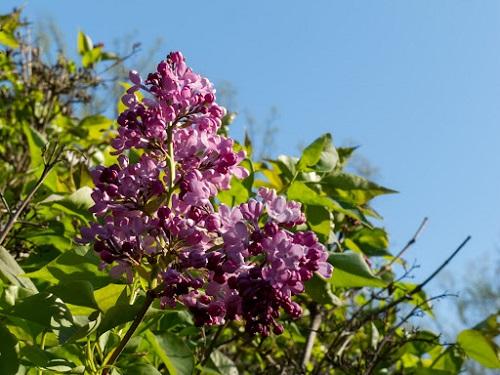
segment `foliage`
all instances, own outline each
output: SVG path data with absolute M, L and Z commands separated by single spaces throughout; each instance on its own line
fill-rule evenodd
M 453 343 L 443 342 L 440 335 L 414 326 L 418 313 L 432 314 L 431 301 L 444 296 L 426 296 L 425 286 L 440 270 L 418 285 L 407 281 L 410 270 L 397 277 L 396 268 L 403 260 L 404 250 L 395 255 L 389 250 L 389 236 L 380 223 L 381 216 L 370 206 L 374 198 L 395 192 L 362 177 L 345 172 L 345 167 L 354 150 L 334 147 L 331 134 L 323 135 L 307 146 L 298 158 L 286 156 L 258 161 L 251 161 L 251 141 L 234 145 L 234 152 L 246 151 L 247 157 L 241 164 L 250 174 L 243 181 L 232 181 L 231 188 L 220 193 L 216 200 L 233 206 L 256 196 L 258 188 L 274 189 L 289 200 L 300 202 L 307 219 L 298 230 L 312 230 L 327 250 L 329 263 L 335 267 L 331 279 L 316 274 L 305 284 L 305 292 L 294 297 L 304 310 L 300 320 L 283 314 L 284 333 L 264 337 L 248 333 L 241 320 L 230 320 L 219 326 L 197 327 L 190 311 L 179 304 L 166 309 L 149 293 L 151 276 L 138 269 L 133 282 L 109 276 L 95 252 L 87 246 L 75 242 L 80 227 L 89 225 L 95 218 L 87 211 L 93 204 L 91 170 L 98 164 L 112 165 L 116 160 L 108 146 L 114 134 L 115 122 L 101 113 L 83 114 L 82 105 L 92 100 L 92 93 L 104 80 L 95 68 L 107 62 L 114 64 L 119 58 L 80 32 L 77 39 L 78 63 L 61 54 L 55 64 L 42 61 L 35 47 L 27 43 L 24 37 L 26 23 L 21 20 L 19 10 L 0 17 L 0 140 L 0 189 L 2 202 L 0 232 L 0 374 L 98 374 L 109 371 L 113 374 L 259 374 L 359 374 L 390 373 L 413 374 L 457 374 L 468 357 L 491 369 L 500 367 L 495 337 L 499 334 L 496 314 L 476 326 L 461 332 Z M 110 360 L 122 345 L 123 351 L 114 363 Z M 140 155 L 128 151 L 128 158 L 137 160 Z

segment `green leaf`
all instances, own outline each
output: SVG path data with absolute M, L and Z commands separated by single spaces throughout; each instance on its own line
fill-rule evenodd
M 95 300 L 98 307 L 101 312 L 105 313 L 115 306 L 120 305 L 129 305 L 129 299 L 127 291 L 127 285 L 110 284 L 100 289 L 95 291 L 94 294 Z
M 59 298 L 52 293 L 42 292 L 19 300 L 10 310 L 5 311 L 6 315 L 15 319 L 23 319 L 35 323 L 46 330 L 50 330 L 57 335 L 60 343 L 65 343 L 73 339 L 77 339 L 84 336 L 95 328 L 99 321 L 94 318 L 92 324 L 90 319 L 83 317 L 75 320 L 66 304 Z
M 249 192 L 239 179 L 232 178 L 231 183 L 231 188 L 228 190 L 222 191 L 218 194 L 217 198 L 219 199 L 221 203 L 231 206 L 237 205 L 248 201 L 249 196 Z
M 28 125 L 23 123 L 23 131 L 27 139 L 30 153 L 30 168 L 34 170 L 38 169 L 44 164 L 43 157 L 43 151 L 47 143 L 42 134 Z
M 457 373 L 455 372 L 454 372 L 443 370 L 430 368 L 420 367 L 422 368 L 417 368 L 413 374 L 416 375 L 453 375 Z
M 48 206 L 70 215 L 75 216 L 83 220 L 86 224 L 92 220 L 93 216 L 88 210 L 94 203 L 91 197 L 92 190 L 89 186 L 85 186 L 67 196 L 59 195 L 52 195 L 45 199 L 40 204 Z
M 246 152 L 247 157 L 251 157 L 253 152 L 252 142 L 250 137 L 247 131 L 245 131 L 244 142 L 243 144 Z
M 73 305 L 84 306 L 92 308 L 97 309 L 98 307 L 97 303 L 94 297 L 93 288 L 91 283 L 87 281 L 83 280 L 77 280 L 73 281 L 67 281 L 59 284 L 48 289 L 52 293 L 63 300 L 65 302 Z
M 297 165 L 297 169 L 300 171 L 310 171 L 311 169 L 320 172 L 329 172 L 333 170 L 337 164 L 338 160 L 338 155 L 336 150 L 332 143 L 332 139 L 331 134 L 327 133 L 317 139 L 304 149 L 302 156 Z
M 340 203 L 327 197 L 318 193 L 302 181 L 294 181 L 288 189 L 286 194 L 289 199 L 297 201 L 307 205 L 313 205 L 322 206 L 332 211 L 341 213 L 361 222 L 365 225 L 371 227 L 371 226 L 360 210 L 353 206 L 344 202 Z
M 306 206 L 305 212 L 306 214 L 307 222 L 312 230 L 317 234 L 319 238 L 322 243 L 328 243 L 331 231 L 330 213 L 327 209 L 322 206 Z
M 6 327 L 0 324 L 0 374 L 5 375 L 13 375 L 17 373 L 19 365 L 17 353 L 15 347 L 17 343 L 16 339 Z
M 16 317 L 25 319 L 36 323 L 46 328 L 53 328 L 54 324 L 64 319 L 65 320 L 72 321 L 72 317 L 69 310 L 62 300 L 51 293 L 43 292 L 25 298 L 19 301 L 12 307 L 8 314 Z
M 77 38 L 77 42 L 78 54 L 83 55 L 94 48 L 92 40 L 89 36 L 80 31 L 78 34 Z
M 80 121 L 79 126 L 87 131 L 87 139 L 92 140 L 103 140 L 103 132 L 110 130 L 113 121 L 107 117 L 102 115 L 92 115 L 84 118 Z
M 136 363 L 138 364 L 134 364 L 130 365 L 123 369 L 123 374 L 126 375 L 161 375 L 161 374 L 153 365 L 145 363 Z
M 3 291 L 2 298 L 0 301 L 0 305 L 9 306 L 14 306 L 17 300 L 25 298 L 32 295 L 38 293 L 32 290 L 24 288 L 16 285 L 10 285 L 5 287 Z
M 490 315 L 485 319 L 474 326 L 473 329 L 481 332 L 486 337 L 492 339 L 500 334 L 500 327 L 498 323 L 500 316 L 500 311 Z
M 194 367 L 194 358 L 192 352 L 186 345 L 182 339 L 169 333 L 160 335 L 154 335 L 149 329 L 145 334 L 146 338 L 158 356 L 165 365 L 170 375 L 185 375 L 192 374 Z
M 353 153 L 358 147 L 338 147 L 337 150 L 339 157 L 339 162 L 337 167 L 342 168 L 344 168 L 347 164 Z
M 465 329 L 457 337 L 457 341 L 469 357 L 480 363 L 482 365 L 489 368 L 500 368 L 500 359 L 498 358 L 497 349 L 494 343 L 483 336 L 479 331 L 471 329 Z
M 30 290 L 34 292 L 38 291 L 37 289 L 30 279 L 24 276 L 23 278 L 24 272 L 21 268 L 17 262 L 12 256 L 4 247 L 0 246 L 0 278 L 13 284 Z
M 313 205 L 322 206 L 330 209 L 334 209 L 335 205 L 332 200 L 325 196 L 322 196 L 302 182 L 300 181 L 294 181 L 290 186 L 287 191 L 287 196 L 289 199 L 297 201 L 307 205 Z
M 350 174 L 341 172 L 337 173 L 333 173 L 323 177 L 320 183 L 322 186 L 324 191 L 333 199 L 359 205 L 365 204 L 376 196 L 384 194 L 396 193 L 396 191 L 378 185 L 362 177 Z
M 323 305 L 333 305 L 338 306 L 342 305 L 342 301 L 338 297 L 332 293 L 329 281 L 316 273 L 312 278 L 305 283 L 305 290 L 308 295 L 316 302 Z
M 124 290 L 116 300 L 116 290 L 113 298 L 101 300 L 99 296 L 97 296 L 98 304 L 101 303 L 101 308 L 107 309 L 103 315 L 102 320 L 98 328 L 98 333 L 99 335 L 113 328 L 131 321 L 134 319 L 143 306 L 145 301 L 145 296 L 141 295 L 136 298 L 133 304 L 129 304 L 129 297 Z M 146 318 L 152 317 L 156 315 L 161 311 L 151 306 L 146 314 Z M 105 294 L 106 289 L 103 289 L 101 294 Z M 117 301 L 115 305 L 111 305 L 113 301 Z
M 10 48 L 15 49 L 19 48 L 19 44 L 14 35 L 10 33 L 4 31 L 0 31 L 0 44 Z
M 346 247 L 357 252 L 361 252 L 369 256 L 386 256 L 391 254 L 387 250 L 389 243 L 387 232 L 381 228 L 363 228 L 353 233 L 349 238 L 345 239 Z
M 57 358 L 55 359 L 51 359 L 44 368 L 48 370 L 50 374 L 51 373 L 57 373 L 78 374 L 84 374 L 85 370 L 85 366 L 77 366 L 72 362 L 62 358 Z
M 82 59 L 82 67 L 87 68 L 91 67 L 100 60 L 101 56 L 101 48 L 96 47 L 89 51 L 87 51 L 83 54 Z
M 365 286 L 378 287 L 382 287 L 386 285 L 384 281 L 373 274 L 371 270 L 361 255 L 353 252 L 345 252 L 331 254 L 328 260 L 334 267 L 333 275 L 331 279 L 332 286 L 341 287 L 361 287 Z
M 210 354 L 210 359 L 213 363 L 219 374 L 224 375 L 238 375 L 239 371 L 233 361 L 219 350 L 215 350 Z
M 433 363 L 432 368 L 440 370 L 446 370 L 453 374 L 457 374 L 459 373 L 464 361 L 464 356 L 458 346 L 450 346 L 446 348 L 442 348 L 438 344 L 437 348 L 440 348 L 440 349 L 433 358 L 433 359 L 437 360 Z
M 30 278 L 48 282 L 54 285 L 63 282 L 81 280 L 90 282 L 94 288 L 98 288 L 108 284 L 113 281 L 110 276 L 99 268 L 100 261 L 91 251 L 84 255 L 79 255 L 76 251 L 72 250 L 62 254 L 42 268 L 36 271 L 26 274 Z

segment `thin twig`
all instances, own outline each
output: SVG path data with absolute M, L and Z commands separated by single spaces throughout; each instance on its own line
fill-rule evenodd
M 40 177 L 35 185 L 31 191 L 25 199 L 21 203 L 19 207 L 10 218 L 9 220 L 0 234 L 0 245 L 2 245 L 8 235 L 14 226 L 21 214 L 32 200 L 35 194 L 42 185 L 55 164 L 51 163 L 52 164 L 46 164 Z
M 12 215 L 12 212 L 2 192 L 0 192 L 0 199 L 4 206 L 5 206 L 6 210 L 9 215 Z
M 434 300 L 442 298 L 447 296 L 446 294 L 442 294 L 442 295 L 431 297 L 420 303 L 411 310 L 400 322 L 390 329 L 388 333 L 384 337 L 384 338 L 378 346 L 375 352 L 372 360 L 369 367 L 367 369 L 364 374 L 366 375 L 370 375 L 373 371 L 375 367 L 378 362 L 378 359 L 384 347 L 389 341 L 393 336 L 398 328 L 399 328 L 413 316 L 417 310 L 419 310 L 421 307 Z
M 360 328 L 374 317 L 394 307 L 400 303 L 421 291 L 445 266 L 461 251 L 471 238 L 470 234 L 435 271 L 421 283 L 406 294 L 381 307 L 366 314 L 358 320 L 356 320 L 358 314 L 356 312 L 353 317 L 349 320 L 343 330 L 338 334 L 330 345 L 329 345 L 325 355 L 321 359 L 316 366 L 312 374 L 318 375 L 320 372 L 327 355 L 340 341 L 342 337 L 342 333 L 344 330 L 353 331 Z
M 384 273 L 399 259 L 404 255 L 409 248 L 415 244 L 418 238 L 423 231 L 428 221 L 428 217 L 425 217 L 418 228 L 414 235 L 400 251 L 396 256 L 392 258 L 390 262 L 385 265 L 377 272 L 377 276 Z

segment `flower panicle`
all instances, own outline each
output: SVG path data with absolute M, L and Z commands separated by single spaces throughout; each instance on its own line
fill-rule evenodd
M 243 151 L 235 152 L 233 139 L 218 134 L 226 110 L 216 103 L 215 90 L 209 80 L 189 69 L 181 52 L 172 52 L 145 80 L 134 70 L 128 75 L 132 85 L 121 99 L 126 108 L 118 117 L 118 132 L 112 143 L 119 162 L 109 167 L 99 166 L 91 172 L 95 187 L 92 194 L 94 204 L 90 209 L 97 219 L 88 227 L 82 228 L 80 242 L 92 244 L 104 264 L 112 264 L 111 274 L 118 275 L 125 273 L 130 281 L 134 276 L 134 268 L 144 263 L 152 265 L 159 271 L 152 273 L 161 286 L 157 294 L 163 308 L 184 304 L 191 312 L 196 325 L 213 325 L 236 319 L 244 320 L 247 331 L 253 334 L 283 333 L 283 327 L 279 320 L 281 310 L 295 319 L 301 315 L 301 307 L 291 297 L 304 291 L 304 284 L 316 272 L 327 278 L 332 274 L 332 267 L 327 261 L 327 251 L 312 232 L 297 231 L 296 226 L 306 222 L 300 203 L 288 201 L 271 189 L 261 188 L 253 199 L 234 207 L 216 204 L 219 191 L 229 189 L 232 178 L 243 179 L 250 174 L 240 164 L 246 156 Z M 133 164 L 126 155 L 132 149 L 141 155 Z M 137 94 L 140 90 L 144 93 L 142 100 Z

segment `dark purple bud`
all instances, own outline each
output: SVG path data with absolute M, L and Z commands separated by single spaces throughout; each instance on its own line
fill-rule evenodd
M 255 242 L 261 241 L 264 237 L 263 233 L 259 230 L 255 230 L 251 235 L 250 238 L 253 241 L 257 241 Z
M 129 73 L 129 78 L 131 82 L 135 85 L 140 85 L 142 82 L 141 78 L 138 72 L 134 70 L 131 70 Z
M 249 245 L 248 249 L 251 255 L 257 255 L 263 252 L 263 245 L 258 242 L 254 242 Z
M 99 253 L 100 252 L 105 251 L 109 249 L 105 241 L 96 241 L 94 244 L 94 250 Z
M 224 306 L 220 303 L 211 303 L 208 307 L 208 314 L 212 316 L 213 317 L 223 316 L 224 315 L 226 310 Z
M 212 252 L 207 255 L 208 260 L 207 267 L 208 269 L 213 271 L 217 268 L 218 268 L 220 264 L 222 261 L 223 254 L 216 252 Z
M 264 226 L 264 231 L 266 235 L 271 237 L 275 235 L 278 232 L 279 228 L 277 224 L 273 222 L 267 222 Z
M 222 273 L 215 273 L 213 277 L 213 280 L 220 284 L 224 284 L 226 282 L 227 278 L 226 274 Z
M 102 182 L 111 183 L 115 183 L 117 179 L 118 175 L 118 171 L 114 168 L 113 167 L 106 168 L 105 168 L 98 179 Z M 117 167 L 116 164 L 114 167 Z
M 134 250 L 134 245 L 130 242 L 124 242 L 122 245 L 122 251 L 125 253 L 132 253 Z
M 257 267 L 253 267 L 249 272 L 250 277 L 253 279 L 257 279 L 262 278 L 262 273 L 260 268 Z
M 192 282 L 190 283 L 191 287 L 195 289 L 199 289 L 199 288 L 203 287 L 204 283 L 202 279 L 200 278 L 196 278 L 190 281 Z
M 114 261 L 115 257 L 109 251 L 105 250 L 104 250 L 99 253 L 101 259 L 105 262 L 109 264 L 110 264 Z
M 170 216 L 171 211 L 168 207 L 164 206 L 159 208 L 157 213 L 159 218 L 164 220 Z
M 283 325 L 279 324 L 278 324 L 274 326 L 273 329 L 274 334 L 279 335 L 280 335 L 284 332 L 284 328 Z
M 118 186 L 114 184 L 108 184 L 105 188 L 105 190 L 109 196 L 116 196 L 118 192 Z
M 236 289 L 238 284 L 237 278 L 235 276 L 231 276 L 227 281 L 228 286 L 232 289 Z

